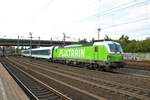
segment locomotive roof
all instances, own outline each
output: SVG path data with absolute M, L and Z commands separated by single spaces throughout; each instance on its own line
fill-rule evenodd
M 85 43 L 83 44 L 76 44 L 64 46 L 65 49 L 66 48 L 70 48 L 75 47 L 88 46 L 92 46 L 94 44 L 92 43 Z M 63 47 L 59 47 L 62 48 L 63 48 Z
M 65 48 L 70 47 L 75 47 L 82 46 L 82 44 L 76 44 L 72 45 L 68 45 L 64 46 Z
M 110 41 L 99 41 L 92 43 L 93 42 L 89 43 L 79 44 L 69 45 L 62 47 L 58 47 L 61 48 L 69 48 L 76 47 L 87 46 L 100 45 L 112 44 L 113 43 L 120 44 L 114 41 L 108 40 Z
M 115 43 L 119 45 L 120 44 L 114 41 L 103 41 L 101 42 L 96 42 L 92 45 L 100 45 L 111 44 Z

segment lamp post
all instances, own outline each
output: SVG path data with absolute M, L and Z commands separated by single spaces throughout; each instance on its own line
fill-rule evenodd
M 50 45 L 54 44 L 53 43 L 52 44 L 53 40 L 51 36 L 50 43 Z
M 100 38 L 100 34 L 101 28 L 99 28 L 97 29 L 98 33 L 98 41 Z
M 65 41 L 66 35 L 67 34 L 63 33 L 64 37 L 63 35 L 63 43 L 64 41 L 63 46 L 65 46 Z
M 38 37 L 39 39 L 39 48 L 40 46 L 40 36 Z
M 31 58 L 32 56 L 32 32 L 29 32 L 30 38 L 30 48 Z
M 6 53 L 5 49 L 5 46 L 2 46 L 2 54 L 4 57 Z M 4 35 L 3 34 L 2 38 L 6 38 L 8 36 Z
M 19 36 L 18 34 L 17 45 L 17 55 L 19 55 Z

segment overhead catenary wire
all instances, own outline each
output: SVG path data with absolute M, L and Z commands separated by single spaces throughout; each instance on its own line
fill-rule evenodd
M 108 15 L 111 15 L 112 13 L 122 11 L 123 9 L 127 9 L 128 8 L 142 6 L 140 5 L 148 2 L 150 1 L 150 0 L 145 0 L 145 1 L 133 3 L 133 1 L 123 4 L 120 5 L 116 7 L 114 7 L 102 12 L 100 12 L 96 14 L 89 16 L 78 21 L 79 22 L 85 21 L 90 19 L 96 16 L 97 17 Z M 135 2 L 135 1 L 134 0 L 134 2 Z
M 108 12 L 120 7 L 127 5 L 131 3 L 133 3 L 133 1 L 131 1 L 120 5 L 116 7 L 111 8 L 105 11 L 103 11 L 103 13 L 101 11 L 98 13 L 87 17 L 83 19 L 81 19 L 81 21 L 85 19 L 85 20 L 97 15 L 97 14 L 101 13 L 99 14 L 103 14 L 105 12 Z M 100 0 L 99 2 L 101 3 L 103 1 Z M 135 2 L 135 1 L 134 0 L 134 2 Z M 100 4 L 100 6 L 101 6 L 101 5 Z M 100 10 L 101 10 L 101 9 L 100 8 Z
M 136 23 L 143 21 L 146 21 L 147 19 L 147 23 L 149 19 L 150 21 L 150 15 L 149 17 L 147 13 L 146 12 L 146 16 L 142 18 L 136 19 L 134 17 L 134 20 L 130 20 L 126 22 L 124 22 L 117 24 L 105 26 L 104 25 L 103 30 L 104 30 L 115 27 L 118 27 L 124 25 Z M 147 1 L 143 1 L 142 3 L 143 5 L 143 3 L 147 6 L 150 0 L 145 0 Z M 137 4 L 139 4 L 138 2 Z
M 133 23 L 137 23 L 145 20 L 150 20 L 150 17 L 143 17 L 145 18 L 141 18 L 139 19 L 133 20 L 126 22 L 121 23 L 108 26 L 102 28 L 104 29 L 102 30 L 114 27 L 118 27 L 119 26 Z
M 129 2 L 128 2 L 115 7 L 102 12 L 103 13 L 97 13 L 100 15 L 95 15 L 99 17 L 100 16 L 111 15 L 109 14 L 115 13 L 116 15 L 116 12 L 122 11 L 122 10 L 130 8 L 131 9 L 134 7 L 142 6 L 144 4 L 150 1 L 150 0 L 146 0 L 138 2 L 140 1 L 136 0 L 137 1 L 134 0 Z M 102 28 L 102 30 L 105 29 L 116 27 L 129 24 L 136 23 L 146 20 L 150 20 L 149 19 L 147 16 L 146 18 L 136 19 L 137 20 L 133 19 L 135 20 L 131 20 L 124 22 L 123 22 L 116 24 L 103 27 Z M 31 21 L 37 17 L 43 10 L 47 8 L 49 4 L 48 4 L 43 7 L 30 19 L 33 19 L 29 21 Z M 50 0 L 53 1 L 55 0 Z M 99 25 L 101 26 L 103 25 Z
M 117 9 L 117 8 L 113 10 L 113 8 L 111 12 L 107 11 L 109 12 L 107 13 L 108 12 L 100 14 L 99 16 L 102 16 L 110 14 L 114 12 L 122 11 L 123 9 L 127 9 L 128 8 L 141 6 L 142 4 L 146 5 L 144 4 L 150 1 L 150 0 L 144 0 L 146 1 L 139 2 L 125 6 L 126 7 L 122 7 Z
M 132 20 L 125 22 L 117 24 L 107 26 L 103 27 L 102 28 L 103 31 L 113 28 L 117 27 L 121 27 L 119 26 L 123 27 L 123 25 L 133 24 L 138 23 L 144 21 L 148 21 L 149 20 L 150 22 L 150 16 L 148 17 L 144 17 L 139 19 L 133 20 Z M 131 30 L 135 32 L 136 30 L 136 32 L 139 31 L 137 32 L 141 31 L 145 31 L 143 30 L 149 31 L 150 30 L 149 27 L 144 28 L 136 29 L 134 28 L 127 31 L 131 31 Z M 92 29 L 92 30 L 89 31 L 93 31 L 97 29 L 95 28 Z M 115 33 L 117 31 L 116 29 Z M 124 31 L 119 31 L 122 32 Z
M 38 11 L 36 11 L 38 12 L 34 14 L 29 20 L 29 22 L 30 22 L 36 18 L 39 14 L 51 4 L 56 0 L 49 0 L 47 4 L 44 6 Z

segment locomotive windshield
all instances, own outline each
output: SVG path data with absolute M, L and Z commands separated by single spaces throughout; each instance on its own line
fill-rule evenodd
M 118 52 L 122 53 L 123 51 L 120 45 L 119 45 L 115 43 L 111 44 L 108 44 L 110 51 L 111 52 Z

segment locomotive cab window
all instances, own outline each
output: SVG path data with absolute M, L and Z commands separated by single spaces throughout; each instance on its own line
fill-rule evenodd
M 120 45 L 113 43 L 115 44 L 108 44 L 109 46 L 110 52 L 118 52 L 122 53 L 123 51 Z

